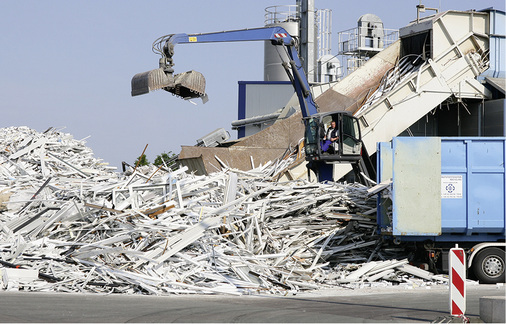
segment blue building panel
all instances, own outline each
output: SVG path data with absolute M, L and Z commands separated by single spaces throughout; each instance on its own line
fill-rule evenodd
M 238 81 L 238 120 L 242 120 L 251 117 L 273 113 L 284 105 L 293 96 L 294 92 L 292 83 L 288 81 Z M 247 126 L 238 127 L 238 138 L 242 138 L 251 135 L 251 131 L 246 129 Z
M 504 54 L 506 51 L 506 36 L 505 38 L 506 30 L 506 20 L 504 11 L 491 8 L 482 10 L 489 13 L 489 59 L 490 65 L 489 69 L 482 74 L 483 77 L 505 78 L 506 62 Z

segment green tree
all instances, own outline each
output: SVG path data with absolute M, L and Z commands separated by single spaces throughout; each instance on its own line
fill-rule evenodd
M 177 155 L 175 154 L 171 151 L 167 152 L 169 153 L 162 153 L 158 155 L 157 156 L 154 161 L 154 165 L 159 166 L 163 165 L 164 166 L 168 168 L 172 168 L 175 167 L 176 163 Z
M 134 164 L 136 166 L 145 166 L 150 164 L 150 162 L 148 160 L 146 155 L 144 154 L 137 158 Z

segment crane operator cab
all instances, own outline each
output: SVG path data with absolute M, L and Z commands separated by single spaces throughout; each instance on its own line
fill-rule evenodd
M 360 128 L 357 119 L 347 112 L 337 112 L 332 113 L 321 113 L 313 115 L 305 119 L 305 147 L 306 159 L 309 161 L 316 161 L 320 160 L 331 161 L 351 161 L 360 159 L 362 146 Z
M 363 144 L 361 138 L 360 126 L 356 117 L 352 116 L 349 112 L 341 111 L 334 112 L 320 113 L 304 118 L 305 130 L 305 152 L 308 163 L 308 168 L 314 172 L 318 177 L 318 181 L 332 181 L 332 166 L 336 163 L 351 163 L 355 172 L 359 165 L 362 159 Z

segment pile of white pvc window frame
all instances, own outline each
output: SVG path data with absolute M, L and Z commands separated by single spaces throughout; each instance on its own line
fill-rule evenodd
M 0 289 L 7 290 L 149 294 L 247 294 L 260 293 L 283 294 L 307 290 L 378 283 L 408 283 L 418 280 L 430 285 L 445 282 L 444 278 L 408 265 L 406 260 L 398 260 L 400 252 L 382 248 L 382 242 L 376 232 L 375 211 L 376 199 L 368 194 L 368 188 L 359 184 L 325 183 L 311 183 L 304 181 L 276 182 L 278 172 L 288 166 L 291 160 L 286 159 L 245 171 L 229 169 L 220 162 L 224 169 L 207 176 L 195 176 L 182 167 L 174 171 L 150 166 L 119 172 L 94 156 L 83 140 L 76 140 L 71 135 L 51 129 L 40 133 L 25 127 L 0 128 Z

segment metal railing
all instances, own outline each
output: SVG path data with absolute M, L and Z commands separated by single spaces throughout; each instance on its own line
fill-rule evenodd
M 340 55 L 354 54 L 360 51 L 380 51 L 395 42 L 399 37 L 399 31 L 395 29 L 383 29 L 383 33 L 378 37 L 372 37 L 367 35 L 367 33 L 360 33 L 360 28 L 358 27 L 347 30 L 338 33 L 338 50 Z M 376 34 L 379 30 L 375 30 Z
M 332 22 L 332 9 L 322 9 L 317 11 L 318 31 L 318 57 L 320 58 L 326 55 L 331 54 L 331 44 Z
M 300 17 L 297 5 L 279 5 L 277 6 L 270 6 L 266 8 L 265 7 L 264 24 L 266 25 L 270 24 L 274 24 L 286 22 L 292 22 L 299 21 Z

